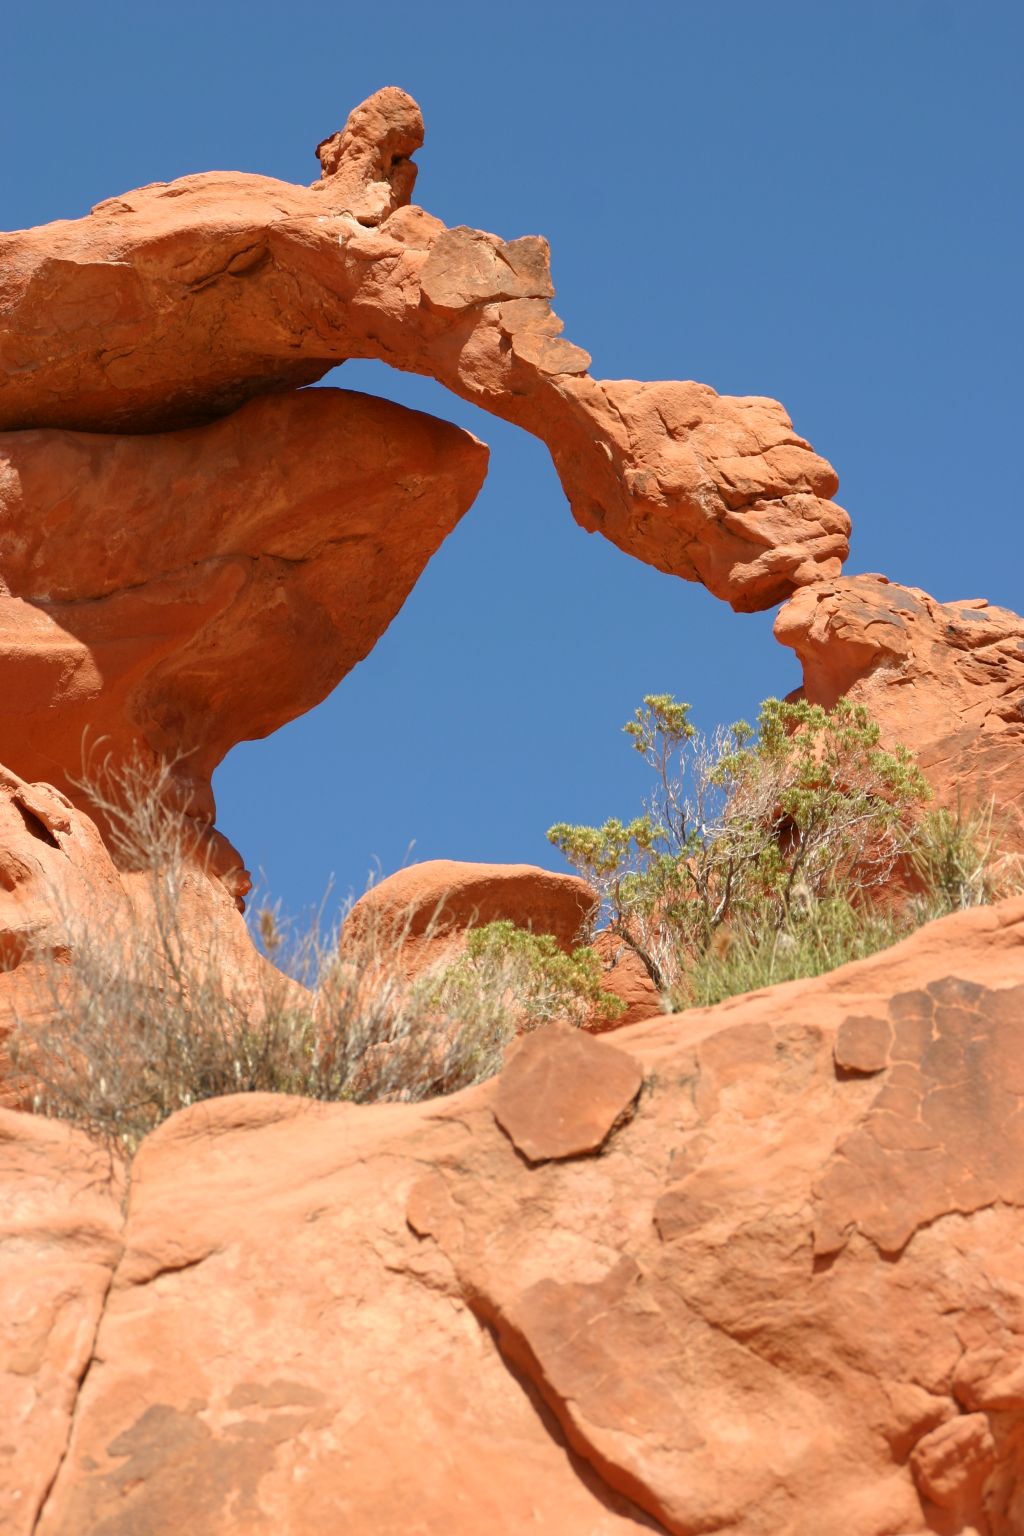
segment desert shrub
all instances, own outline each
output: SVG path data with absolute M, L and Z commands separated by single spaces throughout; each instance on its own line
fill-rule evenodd
M 755 728 L 742 721 L 704 737 L 690 721 L 689 706 L 666 695 L 649 695 L 624 729 L 655 774 L 655 789 L 641 817 L 592 827 L 558 824 L 548 831 L 549 840 L 599 889 L 608 925 L 639 954 L 671 1007 L 713 1001 L 767 982 L 818 973 L 890 943 L 908 930 L 911 920 L 895 911 L 877 911 L 873 900 L 919 847 L 919 812 L 930 791 L 906 748 L 882 749 L 879 728 L 862 707 L 842 698 L 832 711 L 803 702 L 764 701 Z
M 469 931 L 463 955 L 423 984 L 423 998 L 446 1014 L 466 1015 L 487 1007 L 513 1012 L 520 1028 L 533 1028 L 560 1018 L 579 1026 L 594 1020 L 611 1021 L 622 1015 L 626 1004 L 602 988 L 603 964 L 593 950 L 583 945 L 566 955 L 552 935 L 529 932 L 508 920 L 499 920 Z
M 993 804 L 966 809 L 959 797 L 955 810 L 942 807 L 934 809 L 920 822 L 911 852 L 911 862 L 920 890 L 919 904 L 926 919 L 988 903 L 1022 890 L 1020 860 L 1002 853 Z
M 465 956 L 410 984 L 402 958 L 413 914 L 397 919 L 369 914 L 322 937 L 315 926 L 293 944 L 272 908 L 257 914 L 257 931 L 276 966 L 246 966 L 189 912 L 190 895 L 206 880 L 202 833 L 170 807 L 170 771 L 131 764 L 88 782 L 120 867 L 136 876 L 133 909 L 62 910 L 61 892 L 53 892 L 64 934 L 58 961 L 50 948 L 35 955 L 38 996 L 13 1031 L 12 1055 L 23 1095 L 41 1113 L 69 1120 L 131 1151 L 145 1134 L 177 1110 L 210 1098 L 238 1092 L 284 1092 L 322 1100 L 413 1101 L 451 1092 L 487 1077 L 500 1067 L 506 1045 L 518 1028 L 617 1006 L 599 990 L 599 962 L 586 950 L 565 956 L 550 937 L 525 933 L 506 922 L 471 932 Z

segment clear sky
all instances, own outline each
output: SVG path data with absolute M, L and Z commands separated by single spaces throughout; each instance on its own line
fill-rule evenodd
M 358 5 L 250 0 L 55 2 L 5 13 L 1 224 L 9 229 L 85 213 L 93 202 L 149 181 L 229 167 L 310 182 L 319 172 L 312 150 L 374 88 L 397 83 L 418 98 L 427 122 L 416 199 L 448 223 L 548 236 L 565 335 L 590 350 L 597 377 L 698 378 L 722 391 L 781 398 L 800 432 L 836 465 L 855 528 L 849 571 L 880 571 L 946 599 L 983 596 L 1021 611 L 1024 555 L 1019 483 L 1022 407 L 1022 102 L 1024 6 L 999 0 L 652 0 Z M 265 741 L 237 747 L 216 776 L 220 824 L 290 912 L 316 904 L 333 875 L 336 891 L 360 890 L 376 860 L 387 873 L 411 856 L 559 863 L 543 836 L 549 823 L 632 813 L 645 783 L 620 727 L 644 692 L 669 691 L 690 701 L 701 724 L 753 714 L 760 699 L 800 681 L 794 658 L 770 639 L 771 614 L 740 618 L 699 588 L 652 571 L 574 525 L 546 452 L 536 441 L 421 380 L 357 362 L 332 373 L 328 382 L 384 394 L 465 425 L 492 445 L 489 482 L 375 651 L 320 708 Z

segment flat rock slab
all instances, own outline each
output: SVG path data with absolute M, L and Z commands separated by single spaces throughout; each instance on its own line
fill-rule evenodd
M 493 1109 L 494 1118 L 523 1156 L 535 1163 L 575 1157 L 598 1152 L 614 1129 L 629 1114 L 644 1081 L 641 1069 L 634 1057 L 567 1026 L 550 1026 L 526 1037 L 498 1083 Z

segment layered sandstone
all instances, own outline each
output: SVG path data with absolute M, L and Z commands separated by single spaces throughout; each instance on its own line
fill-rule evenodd
M 0 1116 L 8 1295 L 25 1298 L 0 1323 L 6 1354 L 0 1519 L 13 1536 L 81 1531 L 303 1534 L 342 1526 L 352 1533 L 555 1531 L 590 1536 L 651 1530 L 757 1536 L 1017 1535 L 1024 1524 L 1024 1309 L 1021 1305 L 1024 901 L 947 918 L 886 953 L 824 977 L 618 1032 L 612 1046 L 556 1028 L 528 1038 L 499 1080 L 428 1105 L 357 1108 L 251 1095 L 194 1106 L 147 1139 L 136 1160 L 125 1214 L 120 1180 L 80 1134 L 22 1116 Z
M 863 575 L 824 582 L 800 591 L 781 609 L 774 626 L 777 639 L 795 650 L 803 669 L 803 693 L 810 701 L 830 708 L 842 695 L 866 706 L 889 744 L 904 743 L 914 754 L 942 804 L 972 812 L 994 806 L 999 844 L 1024 853 L 1024 617 L 977 599 L 942 604 L 919 589 L 899 585 L 880 575 Z
M 848 549 L 849 519 L 831 499 L 839 483 L 832 469 L 795 431 L 783 408 L 771 399 L 723 397 L 695 382 L 598 381 L 589 376 L 589 355 L 560 336 L 545 240 L 531 235 L 509 242 L 464 226 L 451 229 L 409 201 L 416 171 L 409 157 L 424 138 L 419 108 L 405 93 L 389 87 L 355 110 L 343 132 L 320 145 L 322 179 L 310 188 L 252 175 L 215 172 L 152 185 L 100 204 L 86 217 L 0 237 L 0 429 L 50 428 L 135 434 L 208 422 L 257 395 L 308 384 L 345 359 L 370 357 L 435 378 L 463 397 L 536 434 L 548 445 L 576 520 L 660 569 L 699 582 L 740 609 L 767 608 L 803 584 L 838 574 Z

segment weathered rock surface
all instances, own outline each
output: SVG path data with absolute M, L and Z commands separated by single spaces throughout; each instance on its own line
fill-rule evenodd
M 145 872 L 119 869 L 93 820 L 48 784 L 26 782 L 0 764 L 0 1104 L 10 1105 L 19 1098 L 6 1045 L 14 1021 L 52 1018 L 63 967 L 74 963 L 76 943 L 86 928 L 100 942 L 108 938 L 115 954 L 117 943 L 147 935 L 152 919 L 152 883 Z M 176 917 L 183 944 L 204 955 L 216 956 L 226 980 L 232 978 L 258 1003 L 268 979 L 280 980 L 255 949 L 230 893 L 199 864 L 182 872 Z
M 597 1153 L 633 1111 L 643 1083 L 643 1074 L 634 1058 L 566 1024 L 556 1024 L 522 1038 L 501 1075 L 492 1102 L 493 1116 L 519 1153 L 530 1163 L 562 1160 Z M 572 1083 L 572 1093 L 566 1094 L 566 1083 Z
M 721 397 L 706 386 L 688 382 L 595 381 L 588 375 L 589 356 L 560 336 L 545 240 L 531 236 L 508 242 L 466 227 L 451 228 L 409 203 L 415 172 L 409 157 L 424 137 L 419 109 L 409 96 L 389 87 L 354 111 L 344 131 L 320 145 L 322 179 L 310 189 L 258 176 L 216 172 L 153 185 L 100 204 L 85 218 L 0 237 L 0 429 L 51 427 L 133 433 L 206 422 L 259 394 L 309 383 L 346 358 L 371 357 L 436 378 L 461 396 L 537 434 L 548 445 L 576 520 L 662 570 L 701 582 L 740 609 L 765 608 L 819 577 L 837 576 L 848 549 L 849 519 L 833 501 L 837 476 L 797 433 L 780 405 L 768 399 Z
M 86 1138 L 60 1123 L 0 1109 L 0 1311 L 0 1530 L 7 1536 L 27 1536 L 36 1529 L 38 1513 L 61 1463 L 82 1379 L 92 1356 L 98 1324 L 122 1248 L 124 1178 L 121 1168 Z
M 487 449 L 467 432 L 387 401 L 344 391 L 317 389 L 256 400 L 209 426 L 162 434 L 123 436 L 46 429 L 0 434 L 0 759 L 26 780 L 50 780 L 75 798 L 84 758 L 123 760 L 134 751 L 173 762 L 183 810 L 202 821 L 213 820 L 210 774 L 229 749 L 243 739 L 260 738 L 318 703 L 372 647 L 398 611 L 428 560 L 474 499 L 486 471 Z
M 359 1109 L 256 1096 L 210 1102 L 178 1115 L 142 1144 L 123 1226 L 98 1174 L 78 1196 L 89 1154 L 82 1137 L 19 1116 L 0 1117 L 3 1182 L 34 1277 L 59 1249 L 68 1276 L 54 1313 L 74 1349 L 50 1348 L 45 1295 L 33 1335 L 4 1333 L 15 1392 L 5 1395 L 4 1528 L 14 1533 L 287 1533 L 545 1531 L 592 1536 L 646 1529 L 737 1536 L 1017 1536 L 1024 1527 L 1024 1310 L 1020 1268 L 1024 1192 L 1024 900 L 944 919 L 892 950 L 834 973 L 618 1032 L 615 1047 L 574 1037 L 587 1059 L 582 1074 L 558 1029 L 529 1037 L 502 1078 L 442 1102 Z M 592 1126 L 569 1157 L 530 1161 L 498 1121 L 509 1098 L 520 1137 L 557 1120 Z M 511 1080 L 516 1069 L 540 1081 L 543 1104 Z
M 505 865 L 449 860 L 429 860 L 407 866 L 371 888 L 356 903 L 347 919 L 353 930 L 368 925 L 398 941 L 396 957 L 410 978 L 454 955 L 462 947 L 466 930 L 506 919 L 533 932 L 552 935 L 567 953 L 580 943 L 599 901 L 595 891 L 579 877 L 527 865 Z
M 620 1017 L 604 1025 L 604 1029 L 616 1029 L 657 1016 L 663 1012 L 659 990 L 639 955 L 616 934 L 606 929 L 595 935 L 592 946 L 601 959 L 605 968 L 602 979 L 602 987 L 619 998 L 625 1006 L 625 1011 Z
M 966 810 L 994 803 L 1001 819 L 1004 845 L 1024 852 L 1024 618 L 979 599 L 942 604 L 919 589 L 901 586 L 880 575 L 863 575 L 825 582 L 798 592 L 781 610 L 774 625 L 777 639 L 795 650 L 803 668 L 803 693 L 811 701 L 831 708 L 842 694 L 865 705 L 890 743 L 902 742 L 912 750 L 941 801 L 955 807 L 959 795 Z

